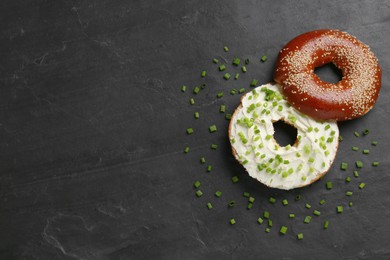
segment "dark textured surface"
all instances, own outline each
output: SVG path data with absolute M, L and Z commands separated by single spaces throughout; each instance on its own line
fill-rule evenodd
M 0 259 L 304 259 L 390 259 L 389 133 L 390 109 L 389 101 L 390 37 L 390 1 L 263 1 L 106 1 L 1 1 L 0 7 Z M 319 28 L 335 28 L 347 31 L 369 45 L 378 57 L 383 70 L 383 81 L 381 95 L 373 111 L 361 119 L 339 124 L 343 139 L 333 169 L 322 180 L 307 188 L 287 192 L 268 189 L 247 176 L 231 156 L 226 131 L 228 122 L 219 111 L 219 104 L 225 103 L 231 112 L 239 103 L 239 96 L 227 94 L 231 88 L 248 87 L 253 77 L 264 83 L 271 81 L 274 63 L 279 49 L 295 35 Z M 211 59 L 217 57 L 228 64 L 235 55 L 252 60 L 247 73 L 235 81 L 224 82 Z M 256 221 L 265 209 L 270 211 L 274 226 L 268 235 Z M 197 104 L 191 107 L 188 102 L 193 86 L 204 82 L 208 85 L 196 98 Z M 303 217 L 312 213 L 303 206 L 308 202 L 321 211 L 321 217 L 314 216 L 310 225 L 303 224 Z M 256 199 L 253 209 L 247 210 L 242 191 L 249 191 Z M 353 178 L 354 163 L 358 158 L 366 163 L 358 178 Z M 202 198 L 194 197 L 194 180 L 201 180 Z M 369 156 L 350 150 L 353 145 L 371 149 Z M 213 167 L 211 174 L 198 161 L 202 154 Z M 370 128 L 370 135 L 355 138 L 353 131 L 360 131 Z M 209 135 L 207 126 L 216 123 L 219 132 Z M 290 228 L 285 236 L 277 234 L 281 224 Z M 338 170 L 341 160 L 350 163 L 346 172 Z M 229 210 L 225 204 L 232 199 L 236 199 L 237 206 Z M 184 134 L 187 127 L 193 127 L 196 132 L 191 137 Z M 321 224 L 326 219 L 330 220 L 330 228 L 324 232 Z M 344 205 L 344 213 L 336 214 L 335 205 Z M 333 181 L 333 190 L 325 190 L 325 181 Z M 241 181 L 232 185 L 230 178 L 239 174 Z M 279 200 L 274 206 L 267 202 L 269 195 Z M 223 89 L 225 97 L 216 101 L 215 94 Z M 372 159 L 382 163 L 377 169 L 370 166 Z M 205 68 L 209 75 L 202 80 L 199 73 Z M 212 195 L 217 190 L 224 192 L 219 200 Z M 282 207 L 280 200 L 286 197 L 291 204 Z M 298 241 L 294 235 L 304 232 L 304 241 Z M 211 142 L 220 145 L 216 151 L 209 150 Z M 269 60 L 263 64 L 258 59 L 265 53 Z M 200 111 L 201 119 L 193 119 L 194 110 Z M 355 191 L 351 199 L 344 196 L 347 190 Z M 344 184 L 345 176 L 352 176 L 352 183 Z M 294 202 L 294 196 L 302 193 L 302 201 Z M 379 140 L 379 146 L 371 147 L 370 140 Z M 365 189 L 359 191 L 358 184 L 362 181 L 366 183 Z M 296 213 L 296 220 L 287 219 L 290 212 Z M 205 204 L 210 200 L 214 208 L 208 211 Z M 182 150 L 188 145 L 192 148 L 186 156 Z M 188 85 L 189 91 L 181 93 L 182 84 Z M 324 197 L 328 202 L 320 207 L 318 201 Z M 233 216 L 237 224 L 231 227 L 228 222 Z M 222 51 L 225 44 L 231 49 L 228 53 Z M 353 207 L 346 206 L 352 200 Z

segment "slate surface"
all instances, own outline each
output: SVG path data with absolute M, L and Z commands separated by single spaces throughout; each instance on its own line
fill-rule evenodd
M 390 1 L 183 1 L 1 1 L 0 7 L 0 259 L 390 259 L 389 133 Z M 226 104 L 230 112 L 239 104 L 239 95 L 229 96 L 230 89 L 244 87 L 249 91 L 249 83 L 254 77 L 261 83 L 271 82 L 277 53 L 284 44 L 297 35 L 318 28 L 336 28 L 347 31 L 369 45 L 378 57 L 383 70 L 383 81 L 381 95 L 374 109 L 363 118 L 339 125 L 343 138 L 334 166 L 324 179 L 307 188 L 288 192 L 268 189 L 250 178 L 231 155 L 226 132 L 228 122 L 219 111 L 219 104 Z M 237 80 L 224 81 L 211 59 L 215 57 L 229 64 L 228 71 L 236 71 L 230 63 L 234 56 L 249 58 L 248 72 Z M 273 226 L 269 235 L 264 232 L 267 223 L 260 225 L 255 222 L 265 209 L 270 212 Z M 196 98 L 196 106 L 188 105 L 193 86 L 203 83 L 208 85 Z M 246 199 L 241 195 L 246 190 L 257 199 L 252 209 L 246 210 Z M 315 208 L 321 211 L 321 216 L 313 218 L 311 224 L 303 224 L 303 218 Z M 355 179 L 352 174 L 355 160 L 362 160 L 366 165 Z M 198 160 L 204 155 L 214 170 L 208 174 Z M 195 198 L 194 180 L 201 180 L 202 198 Z M 353 145 L 371 149 L 369 156 L 350 150 Z M 356 138 L 352 132 L 370 129 L 370 134 Z M 282 224 L 290 228 L 284 237 L 277 232 Z M 218 125 L 218 133 L 210 134 L 207 127 L 212 124 Z M 341 161 L 349 162 L 349 169 L 344 172 L 339 169 Z M 195 128 L 195 135 L 187 136 L 184 130 L 189 127 Z M 230 199 L 236 200 L 236 206 L 229 210 L 226 205 Z M 325 181 L 333 181 L 333 190 L 325 190 Z M 343 214 L 336 214 L 336 205 L 344 205 Z M 225 91 L 225 97 L 217 100 L 215 96 L 218 91 Z M 323 230 L 322 221 L 330 220 L 329 230 Z M 241 181 L 233 185 L 230 178 L 236 174 Z M 275 197 L 277 202 L 274 206 L 267 202 L 269 196 Z M 209 73 L 204 80 L 199 77 L 203 68 Z M 209 148 L 211 142 L 220 145 L 215 152 Z M 374 160 L 380 161 L 380 166 L 374 169 L 370 164 Z M 224 194 L 218 199 L 212 195 L 218 189 Z M 193 111 L 200 111 L 200 120 L 193 119 Z M 351 198 L 344 196 L 347 189 L 355 192 Z M 263 63 L 258 59 L 265 53 L 269 60 Z M 295 235 L 304 232 L 304 240 L 298 241 Z M 237 225 L 230 226 L 228 220 L 234 216 Z M 189 91 L 181 93 L 182 84 L 188 85 Z M 370 145 L 372 139 L 380 142 L 376 148 Z M 208 201 L 214 205 L 212 211 L 205 208 Z M 296 220 L 287 218 L 290 212 L 296 213 Z M 289 200 L 288 207 L 281 204 L 283 197 Z M 182 150 L 188 145 L 191 153 L 185 155 Z M 363 190 L 357 189 L 360 182 L 367 183 Z M 352 176 L 351 183 L 345 184 L 345 176 Z M 317 203 L 323 198 L 328 201 L 322 207 Z M 295 202 L 294 196 L 302 194 L 302 200 Z M 310 211 L 303 206 L 308 202 L 313 206 Z M 231 49 L 227 54 L 222 50 L 225 45 Z

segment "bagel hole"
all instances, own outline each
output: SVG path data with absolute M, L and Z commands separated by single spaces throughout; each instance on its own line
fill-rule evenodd
M 274 138 L 280 146 L 285 146 L 289 145 L 293 146 L 295 143 L 297 139 L 297 129 L 289 124 L 288 124 L 282 120 L 280 120 L 273 123 L 274 131 Z
M 314 72 L 322 81 L 334 84 L 338 82 L 342 79 L 342 71 L 333 63 L 328 63 L 322 66 L 314 68 Z

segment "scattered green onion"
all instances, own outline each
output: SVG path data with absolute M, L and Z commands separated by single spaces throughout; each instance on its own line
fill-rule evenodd
M 374 146 L 377 146 L 378 142 L 377 141 L 373 141 L 370 143 Z
M 271 229 L 267 227 L 266 229 L 265 227 L 265 232 L 268 233 L 269 233 Z
M 226 120 L 230 120 L 232 116 L 232 114 L 226 114 L 225 117 Z
M 314 215 L 319 216 L 320 216 L 321 213 L 319 212 L 321 211 L 315 210 L 313 212 Z
M 236 73 L 234 78 L 236 81 L 239 77 L 239 73 Z
M 250 86 L 255 87 L 257 86 L 258 82 L 258 80 L 257 79 L 253 79 L 250 84 Z
M 212 167 L 213 166 L 209 165 L 207 167 L 207 172 L 211 172 L 212 171 Z
M 356 161 L 355 163 L 357 168 L 362 168 L 363 166 L 363 162 L 361 161 Z
M 283 199 L 282 202 L 282 203 L 284 206 L 288 205 L 288 200 L 287 199 Z
M 285 235 L 288 229 L 286 226 L 282 226 L 280 229 L 280 233 L 283 235 Z
M 240 63 L 240 59 L 238 58 L 234 58 L 232 64 L 236 66 L 238 66 Z
M 220 191 L 216 191 L 215 194 L 215 196 L 219 198 L 220 196 L 221 198 L 222 192 Z
M 342 213 L 343 211 L 343 206 L 337 206 L 337 213 Z
M 245 64 L 247 64 L 247 66 L 250 62 L 251 61 L 247 58 L 246 60 L 245 58 Z
M 233 183 L 235 183 L 239 182 L 239 177 L 237 176 L 233 176 L 231 179 Z
M 195 104 L 195 102 L 194 98 L 190 98 L 190 104 L 193 105 Z
M 324 229 L 328 229 L 329 225 L 329 221 L 325 220 L 327 221 L 324 221 L 323 227 Z
M 297 196 L 296 194 L 295 201 L 299 201 L 302 197 L 299 193 Z
M 269 200 L 269 201 L 271 204 L 275 204 L 276 200 L 274 197 L 270 197 Z
M 217 64 L 219 61 L 218 59 L 214 58 L 213 61 L 213 63 Z
M 221 105 L 220 107 L 220 111 L 221 113 L 225 113 L 226 109 L 226 106 L 225 105 Z
M 358 151 L 360 149 L 358 147 L 354 146 L 352 148 L 353 151 Z
M 298 233 L 297 235 L 297 239 L 300 240 L 302 240 L 304 238 L 303 233 Z
M 358 137 L 361 135 L 356 131 L 355 130 L 354 134 L 357 138 Z
M 346 194 L 346 196 L 352 196 L 353 194 L 353 192 L 351 191 L 347 191 Z
M 235 205 L 235 201 L 233 200 L 228 202 L 228 207 L 234 207 Z
M 211 146 L 211 149 L 215 150 L 219 147 L 218 146 L 217 144 L 211 144 L 210 148 Z
M 363 182 L 359 184 L 359 188 L 362 189 L 365 187 L 365 183 Z
M 304 220 L 304 223 L 309 224 L 311 220 L 312 217 L 310 216 L 306 216 Z
M 311 205 L 307 203 L 306 202 L 305 207 L 308 209 L 312 208 L 311 207 Z
M 225 73 L 223 77 L 225 80 L 229 80 L 231 76 L 229 73 Z
M 267 61 L 267 56 L 265 55 L 264 54 L 261 58 L 262 63 L 263 62 Z
M 217 129 L 216 125 L 211 125 L 209 128 L 209 132 L 212 133 L 216 132 L 217 130 Z
M 251 203 L 254 203 L 255 199 L 254 197 L 249 197 L 248 201 Z
M 194 117 L 195 119 L 199 119 L 199 112 L 194 112 Z
M 203 194 L 201 190 L 197 190 L 195 193 L 197 197 L 201 197 Z
M 217 94 L 217 98 L 222 98 L 224 94 L 222 93 L 224 92 L 218 92 Z
M 233 219 L 229 219 L 231 220 L 229 221 L 231 225 L 234 225 L 236 222 L 234 218 L 231 218 Z
M 193 128 L 187 128 L 186 132 L 187 132 L 188 135 L 193 134 L 194 131 Z
M 200 160 L 201 165 L 202 164 L 206 163 L 206 161 L 205 157 L 201 157 Z
M 332 190 L 332 182 L 330 181 L 329 180 L 326 184 L 326 189 L 330 190 L 331 188 Z
M 372 161 L 372 166 L 376 167 L 379 166 L 380 163 L 378 161 L 374 161 L 373 163 Z
M 346 177 L 345 181 L 348 182 L 352 181 L 351 180 L 351 178 L 350 177 Z
M 195 181 L 194 183 L 194 187 L 197 188 L 199 188 L 201 184 L 200 181 Z
M 185 92 L 187 87 L 184 85 L 183 85 L 181 89 L 182 92 Z
M 197 86 L 195 86 L 193 90 L 194 95 L 195 94 L 198 94 L 200 92 L 200 88 Z
M 250 193 L 248 192 L 244 192 L 243 195 L 244 197 L 249 198 L 250 197 Z
M 319 203 L 321 205 L 325 204 L 326 200 L 325 199 L 321 199 Z
M 257 221 L 259 224 L 262 224 L 264 220 L 260 217 L 259 217 Z
M 246 73 L 247 71 L 246 66 L 242 66 L 241 70 L 242 70 L 243 73 Z
M 206 71 L 202 71 L 201 73 L 201 77 L 205 77 L 206 75 Z
M 240 95 L 241 94 L 245 92 L 245 88 L 241 88 L 239 91 Z
M 265 219 L 269 219 L 270 215 L 271 214 L 267 211 L 264 211 L 263 216 Z
M 226 68 L 227 67 L 223 64 L 222 63 L 219 67 L 219 71 L 224 71 Z
M 366 128 L 363 132 L 364 136 L 365 135 L 369 134 L 369 130 L 367 129 Z
M 295 214 L 291 213 L 289 214 L 289 218 L 295 218 Z
M 188 153 L 190 149 L 188 146 L 186 148 L 185 146 L 184 153 Z
M 349 202 L 349 206 L 352 207 L 353 205 L 353 203 L 351 202 Z
M 359 177 L 358 171 L 354 170 L 356 171 L 353 171 L 354 177 L 357 177 L 355 178 Z
M 207 207 L 209 210 L 212 209 L 212 205 L 209 201 L 207 204 Z
M 223 48 L 225 52 L 228 52 L 229 50 L 230 49 L 226 46 L 223 47 L 225 48 Z
M 365 149 L 361 152 L 364 154 L 369 154 L 370 150 L 369 152 L 369 149 Z
M 253 204 L 254 203 L 248 203 L 247 208 L 248 210 L 252 208 Z
M 346 162 L 342 162 L 341 165 L 341 170 L 346 171 L 348 167 L 348 164 Z

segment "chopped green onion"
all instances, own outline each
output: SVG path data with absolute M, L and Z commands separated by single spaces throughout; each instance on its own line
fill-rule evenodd
M 220 111 L 221 113 L 225 113 L 226 109 L 226 106 L 225 105 L 221 105 L 220 107 Z
M 235 183 L 239 182 L 239 177 L 237 176 L 233 176 L 231 179 L 233 183 Z
M 247 58 L 246 60 L 245 58 L 245 64 L 247 64 L 247 66 L 250 62 L 251 61 Z
M 188 153 L 190 149 L 188 146 L 186 148 L 185 146 L 184 153 Z
M 315 210 L 313 212 L 314 215 L 319 216 L 320 216 L 321 213 L 319 212 L 321 211 Z
M 236 73 L 234 78 L 236 81 L 239 77 L 239 73 Z
M 297 239 L 300 240 L 302 240 L 304 238 L 303 233 L 298 233 L 297 235 Z
M 194 183 L 194 187 L 197 188 L 199 188 L 201 184 L 200 181 L 195 181 Z
M 363 182 L 359 184 L 359 188 L 362 189 L 365 187 L 365 183 Z
M 271 197 L 270 196 L 269 201 L 271 204 L 275 204 L 276 200 L 275 198 Z
M 306 202 L 305 207 L 308 209 L 312 208 L 311 207 L 311 205 L 307 203 Z
M 288 200 L 287 199 L 283 199 L 282 202 L 282 203 L 284 206 L 288 205 Z
M 309 224 L 311 220 L 312 217 L 310 216 L 306 216 L 304 220 L 304 223 Z
M 257 79 L 253 79 L 250 84 L 250 86 L 255 87 L 257 86 L 258 82 L 258 80 Z
M 201 77 L 205 77 L 206 75 L 206 71 L 202 71 L 201 73 Z
M 201 89 L 203 89 L 207 86 L 206 85 L 204 82 L 201 86 Z
M 246 73 L 247 71 L 246 66 L 242 66 L 241 70 L 242 70 L 243 73 Z
M 357 138 L 358 137 L 361 135 L 356 131 L 355 130 L 354 134 Z
M 259 217 L 257 221 L 259 224 L 262 224 L 264 220 L 260 217 Z
M 223 77 L 225 80 L 229 80 L 231 76 L 229 73 L 225 73 Z
M 271 214 L 267 211 L 264 211 L 263 216 L 265 219 L 269 219 L 270 215 Z
M 225 48 L 223 48 L 225 52 L 228 52 L 229 50 L 230 49 L 226 46 L 223 47 Z
M 329 225 L 329 221 L 325 220 L 327 221 L 324 221 L 323 227 L 324 229 L 328 229 Z
M 229 219 L 231 220 L 229 221 L 231 225 L 234 225 L 236 222 L 234 218 L 231 218 L 233 219 Z
M 345 181 L 348 182 L 352 181 L 351 180 L 351 178 L 350 177 L 346 177 Z
M 223 95 L 223 92 L 218 92 L 217 94 L 217 98 L 219 98 L 223 97 L 224 93 Z
M 349 206 L 352 207 L 353 205 L 353 203 L 351 202 L 349 202 Z
M 378 142 L 377 141 L 373 141 L 370 143 L 374 146 L 377 146 Z
M 369 134 L 369 130 L 367 129 L 366 128 L 363 132 L 364 136 L 365 135 Z
M 217 64 L 219 61 L 218 59 L 214 58 L 213 61 L 213 63 Z
M 211 172 L 212 171 L 212 167 L 213 166 L 209 165 L 207 167 L 207 172 Z
M 346 162 L 342 162 L 341 165 L 341 170 L 346 171 L 348 167 L 348 164 Z
M 356 171 L 353 171 L 354 177 L 357 177 L 355 178 L 359 177 L 358 171 L 354 170 Z
M 325 199 L 321 199 L 319 203 L 321 205 L 325 204 L 326 200 Z
M 209 128 L 209 132 L 212 133 L 216 132 L 217 130 L 217 129 L 216 125 L 211 125 Z
M 370 150 L 369 152 L 369 149 L 365 149 L 361 152 L 364 154 L 369 154 Z
M 199 119 L 199 112 L 194 112 L 194 117 L 195 119 Z
M 330 181 L 329 180 L 326 184 L 326 189 L 330 190 L 331 188 L 332 190 L 332 182 Z
M 215 196 L 219 198 L 220 196 L 221 198 L 222 192 L 220 191 L 216 191 L 215 194 Z
M 354 146 L 352 148 L 353 151 L 358 151 L 360 149 L 358 147 Z
M 253 204 L 254 203 L 248 203 L 247 208 L 248 210 L 252 208 Z
M 289 214 L 289 218 L 295 218 L 295 214 L 291 213 Z
M 234 58 L 232 64 L 236 66 L 238 66 L 240 63 L 240 59 L 238 58 Z
M 206 163 L 206 161 L 205 157 L 201 157 L 200 160 L 201 165 L 202 164 Z
M 357 168 L 362 168 L 363 166 L 363 162 L 361 161 L 356 161 L 355 163 Z
M 233 200 L 228 202 L 228 207 L 234 207 L 235 205 L 235 201 Z
M 226 114 L 225 117 L 226 120 L 230 120 L 232 116 L 232 114 Z
M 268 233 L 269 233 L 271 229 L 267 227 L 266 229 L 265 227 L 265 232 Z
M 267 61 L 267 56 L 265 55 L 264 54 L 261 58 L 262 63 L 263 62 Z
M 211 144 L 211 149 L 215 150 L 219 147 L 218 146 L 217 144 Z
M 194 98 L 190 98 L 190 104 L 193 105 L 195 104 L 195 102 Z
M 374 161 L 373 163 L 372 161 L 372 166 L 376 167 L 379 166 L 380 163 L 376 161 Z
M 187 128 L 186 132 L 187 132 L 188 135 L 193 134 L 194 131 L 193 128 Z
M 187 87 L 184 85 L 183 85 L 181 89 L 182 92 L 185 92 Z
M 280 229 L 280 233 L 283 235 L 285 235 L 288 229 L 286 226 L 282 226 Z
M 195 94 L 198 94 L 200 92 L 200 88 L 197 86 L 195 86 L 193 90 L 194 95 Z
M 296 194 L 295 201 L 299 201 L 302 197 L 299 193 L 297 196 Z
M 212 205 L 209 201 L 207 204 L 207 207 L 209 210 L 212 209 Z
M 346 194 L 346 196 L 352 196 L 353 194 L 353 192 L 351 191 L 347 191 Z
M 237 90 L 236 89 L 232 89 L 230 92 L 231 95 L 233 95 L 237 94 Z
M 239 91 L 240 95 L 241 94 L 245 92 L 245 88 L 241 88 Z
M 337 213 L 342 213 L 343 211 L 343 206 L 337 206 Z
M 226 68 L 227 67 L 223 64 L 222 63 L 219 67 L 219 71 L 224 71 Z
M 253 197 L 249 197 L 248 201 L 251 203 L 253 203 L 255 200 L 255 198 Z
M 197 190 L 195 193 L 197 197 L 201 197 L 203 194 L 201 190 Z
M 340 134 L 339 139 L 340 142 L 343 141 L 343 138 Z
M 250 197 L 250 193 L 248 192 L 244 192 L 243 195 L 244 197 L 249 198 Z

